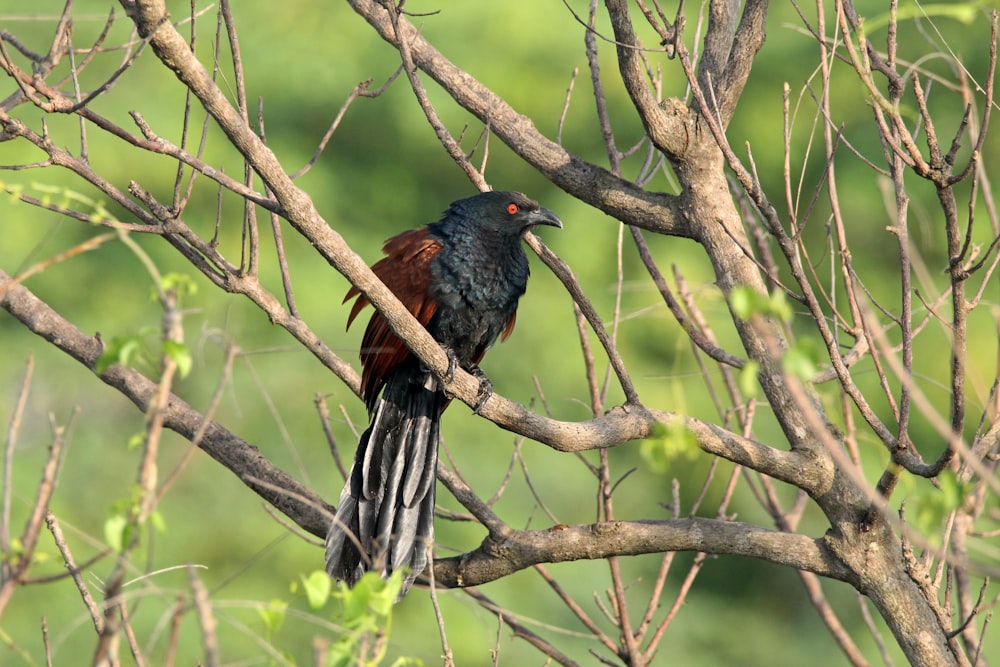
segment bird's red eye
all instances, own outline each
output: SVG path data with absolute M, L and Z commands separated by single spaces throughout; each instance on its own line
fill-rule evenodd
M 509 203 L 506 210 L 507 210 L 508 214 L 512 215 L 516 214 L 519 210 L 518 204 L 514 203 Z

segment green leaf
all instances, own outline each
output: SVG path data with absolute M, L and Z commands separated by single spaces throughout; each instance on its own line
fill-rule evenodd
M 743 320 L 748 320 L 753 314 L 756 309 L 754 304 L 757 303 L 757 293 L 747 286 L 740 285 L 731 290 L 729 297 L 730 307 L 733 313 L 739 318 Z
M 351 589 L 342 582 L 338 583 L 337 590 L 330 595 L 340 600 L 342 607 L 338 619 L 341 624 L 355 632 L 371 632 L 388 623 L 392 610 L 403 584 L 404 571 L 396 571 L 385 581 L 375 572 L 367 572 Z
M 132 435 L 127 442 L 127 448 L 129 451 L 133 451 L 141 447 L 145 442 L 146 436 L 145 432 L 139 432 Z
M 300 575 L 300 579 L 309 605 L 312 610 L 317 610 L 325 605 L 330 596 L 332 587 L 332 582 L 330 576 L 323 570 L 316 570 L 308 576 Z
M 676 419 L 664 424 L 655 424 L 651 436 L 642 441 L 640 448 L 640 454 L 652 470 L 662 473 L 667 471 L 672 463 L 681 458 L 688 459 L 694 459 L 700 450 L 696 438 L 686 427 L 681 419 Z
M 730 308 L 735 315 L 746 322 L 755 315 L 769 316 L 774 317 L 786 323 L 791 321 L 794 314 L 784 291 L 777 290 L 771 295 L 758 292 L 746 285 L 739 285 L 732 289 L 729 295 Z
M 352 630 L 363 632 L 374 630 L 377 626 L 377 620 L 369 607 L 369 601 L 371 597 L 372 577 L 379 578 L 374 572 L 368 572 L 355 584 L 353 588 L 349 588 L 341 582 L 336 596 L 340 598 L 342 605 L 342 610 L 339 620 L 346 627 Z
M 23 553 L 23 541 L 19 538 L 12 538 L 10 541 L 10 550 L 3 555 L 5 560 L 8 562 L 13 562 L 19 558 Z
M 190 350 L 186 344 L 180 342 L 169 340 L 165 340 L 162 344 L 162 350 L 164 355 L 169 357 L 176 363 L 178 373 L 182 379 L 187 376 L 193 366 L 193 361 Z
M 115 514 L 107 519 L 104 524 L 104 537 L 107 544 L 118 552 L 122 552 L 127 544 L 128 527 L 129 527 L 127 518 L 122 514 Z
M 814 360 L 814 356 L 815 348 L 807 343 L 809 341 L 800 341 L 788 349 L 781 359 L 782 367 L 785 372 L 806 382 L 815 375 L 817 369 L 817 365 Z
M 417 658 L 403 656 L 394 661 L 390 667 L 423 667 L 424 665 L 423 661 Z
M 349 588 L 342 582 L 338 582 L 338 590 L 335 595 L 342 603 L 341 614 L 345 625 L 352 627 L 357 624 L 353 620 L 367 613 L 369 584 L 364 576 L 354 586 Z
M 356 641 L 349 636 L 345 635 L 329 647 L 327 658 L 327 663 L 328 667 L 347 667 L 359 664 L 359 656 L 356 656 Z
M 174 290 L 179 297 L 182 297 L 196 294 L 198 290 L 198 285 L 190 275 L 176 272 L 169 272 L 162 277 L 161 284 L 161 288 L 165 291 Z
M 759 386 L 757 377 L 759 369 L 759 363 L 753 360 L 748 360 L 746 364 L 739 370 L 737 379 L 740 390 L 745 398 L 751 398 L 756 396 L 759 390 Z
M 404 578 L 404 574 L 409 572 L 405 570 L 397 570 L 393 572 L 387 580 L 377 579 L 381 583 L 373 593 L 370 603 L 374 611 L 381 616 L 386 617 L 390 616 L 394 605 L 402 588 Z
M 941 544 L 941 528 L 950 514 L 961 506 L 970 491 L 970 487 L 960 482 L 953 471 L 945 470 L 935 478 L 938 484 L 937 488 L 931 486 L 918 480 L 917 488 L 907 499 L 908 512 L 907 517 L 908 522 L 924 535 L 932 545 L 937 546 Z
M 158 511 L 153 511 L 149 516 L 148 521 L 159 534 L 166 534 L 166 524 L 163 515 Z
M 112 365 L 117 363 L 127 367 L 131 367 L 142 351 L 142 342 L 138 336 L 120 336 L 113 338 L 105 344 L 103 351 L 95 364 L 95 372 L 102 374 Z
M 273 599 L 264 607 L 258 607 L 257 610 L 265 625 L 269 631 L 273 633 L 279 630 L 285 618 L 288 605 L 288 603 L 279 599 Z
M 783 322 L 787 323 L 791 322 L 793 314 L 792 308 L 788 302 L 785 292 L 781 290 L 777 290 L 771 296 L 768 302 L 768 311 Z

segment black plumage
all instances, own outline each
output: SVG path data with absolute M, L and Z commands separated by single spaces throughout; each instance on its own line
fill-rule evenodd
M 449 403 L 437 380 L 393 333 L 382 316 L 376 312 L 370 319 L 362 343 L 362 394 L 370 413 L 370 425 L 360 439 L 354 463 L 327 538 L 326 567 L 331 576 L 353 585 L 366 571 L 373 570 L 385 577 L 402 568 L 409 569 L 401 596 L 426 566 L 432 538 L 440 415 Z M 439 222 L 392 237 L 383 248 L 386 256 L 371 268 L 464 370 L 482 375 L 477 366 L 486 351 L 498 338 L 505 339 L 513 329 L 517 304 L 526 289 L 529 267 L 521 242 L 525 233 L 536 225 L 563 226 L 556 216 L 522 194 L 513 192 L 488 192 L 452 203 Z M 357 298 L 348 320 L 349 325 L 369 301 L 352 288 L 345 299 Z M 484 375 L 484 393 L 490 390 Z

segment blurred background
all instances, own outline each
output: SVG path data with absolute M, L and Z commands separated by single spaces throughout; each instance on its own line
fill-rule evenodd
M 288 533 L 230 473 L 199 453 L 159 507 L 166 530 L 143 535 L 148 571 L 195 562 L 212 598 L 226 664 L 309 664 L 313 634 L 331 633 L 328 612 L 312 613 L 294 582 L 322 566 L 322 550 Z M 184 327 L 195 365 L 174 391 L 201 410 L 218 384 L 227 342 L 241 348 L 216 419 L 261 450 L 269 459 L 333 503 L 342 486 L 323 434 L 314 399 L 326 398 L 342 457 L 348 460 L 367 418 L 362 404 L 341 382 L 247 301 L 217 291 L 161 239 L 132 235 L 162 271 L 189 274 L 200 289 L 185 301 Z M 68 455 L 52 505 L 79 562 L 104 548 L 104 522 L 128 496 L 140 455 L 128 441 L 143 429 L 143 417 L 132 404 L 0 312 L 0 422 L 7 426 L 28 358 L 35 360 L 29 405 L 18 435 L 12 492 L 15 530 L 19 529 L 33 500 L 54 425 L 73 424 Z M 533 121 L 540 131 L 587 159 L 606 166 L 584 46 L 584 29 L 563 2 L 412 2 L 405 4 L 427 40 Z M 451 201 L 474 194 L 474 188 L 441 148 L 402 76 L 380 98 L 355 100 L 316 165 L 299 180 L 327 221 L 365 258 L 377 261 L 384 238 L 436 219 Z M 395 72 L 400 58 L 344 3 L 240 1 L 234 7 L 250 99 L 263 108 L 267 141 L 290 173 L 307 163 L 352 88 L 368 78 L 376 89 Z M 646 404 L 720 422 L 689 342 L 662 303 L 627 237 L 621 252 L 619 223 L 568 197 L 492 138 L 486 178 L 497 189 L 522 190 L 562 217 L 564 230 L 541 229 L 543 240 L 569 263 L 610 327 L 620 293 L 618 344 Z M 746 558 L 709 558 L 664 639 L 661 663 L 683 665 L 839 665 L 847 663 L 810 605 L 795 572 Z M 595 521 L 596 482 L 580 459 L 514 438 L 456 404 L 445 416 L 443 431 L 448 454 L 479 495 L 489 498 L 515 468 L 495 511 L 514 527 L 545 528 L 553 523 L 528 488 L 515 447 L 551 517 L 566 525 Z M 805 154 L 815 120 L 817 46 L 789 3 L 774 3 L 767 34 L 728 137 L 743 158 L 746 141 L 773 201 L 783 202 L 782 87 L 789 84 L 797 149 L 791 166 L 806 202 L 821 179 L 821 149 Z M 590 418 L 589 400 L 571 300 L 541 263 L 531 256 L 533 274 L 512 339 L 492 350 L 482 365 L 499 393 L 567 421 Z M 89 335 L 155 337 L 160 323 L 151 283 L 132 251 L 112 241 L 29 279 L 25 285 Z M 893 309 L 898 305 L 898 267 L 886 204 L 892 193 L 856 158 L 837 162 L 844 213 L 867 286 Z M 0 622 L 4 637 L 42 663 L 40 619 L 47 621 L 56 664 L 82 664 L 95 645 L 91 623 L 70 579 L 57 584 L 21 588 Z M 355 364 L 362 326 L 345 333 L 347 282 L 287 227 L 284 235 L 298 311 L 335 352 Z M 668 518 L 672 479 L 679 480 L 683 516 L 701 489 L 711 461 L 704 453 L 671 461 L 666 471 L 643 458 L 637 442 L 610 451 L 615 476 L 633 472 L 615 494 L 618 519 Z M 134 132 L 128 111 L 138 110 L 158 134 L 179 142 L 185 96 L 176 79 L 147 52 L 91 108 Z M 13 275 L 104 230 L 8 199 L 0 199 L 0 268 Z M 598 645 L 533 570 L 482 587 L 482 592 L 518 613 L 521 622 L 585 665 Z M 496 618 L 459 592 L 440 591 L 439 597 L 457 665 L 490 664 L 495 649 L 501 665 L 545 664 L 542 655 L 497 626 Z M 911 59 L 949 46 L 983 86 L 990 40 L 985 3 L 963 3 L 932 18 L 910 22 L 902 48 Z M 87 132 L 93 168 L 124 190 L 131 179 L 167 202 L 177 173 L 172 161 L 127 147 L 90 126 Z M 664 273 L 677 268 L 726 349 L 739 350 L 709 265 L 693 242 L 646 235 Z M 152 661 L 162 660 L 173 603 L 189 594 L 185 571 L 166 571 L 136 583 L 133 621 Z M 387 664 L 401 655 L 438 665 L 441 648 L 428 595 L 417 589 L 395 608 Z M 834 76 L 834 119 L 854 147 L 873 160 L 882 157 L 865 93 L 846 67 Z M 184 218 L 207 238 L 221 210 L 220 249 L 234 261 L 239 255 L 242 203 L 201 180 Z M 972 323 L 970 401 L 981 410 L 996 371 L 996 281 Z M 934 191 L 913 179 L 911 234 L 932 282 L 941 282 L 946 261 Z M 62 4 L 0 0 L 0 26 L 33 50 L 46 52 Z M 603 79 L 617 140 L 624 150 L 644 135 L 617 75 L 613 44 L 598 40 Z M 610 581 L 604 561 L 549 565 L 549 570 L 594 618 Z M 37 193 L 99 195 L 70 173 L 38 169 L 0 172 L 0 181 Z M 946 407 L 947 362 L 939 352 L 946 336 L 932 332 L 923 338 L 916 365 L 926 389 Z M 829 581 L 823 586 L 866 655 L 879 660 L 852 588 Z M 449 128 L 470 150 L 482 127 L 425 78 L 431 100 Z M 112 3 L 84 0 L 74 3 L 74 45 L 88 47 L 103 29 Z M 437 520 L 438 555 L 467 552 L 485 537 L 479 525 Z M 215 127 L 209 127 L 203 159 L 240 179 L 244 165 Z M 623 559 L 623 571 L 640 601 L 657 575 L 660 555 Z M 821 273 L 833 270 L 824 259 L 829 205 L 820 198 L 807 228 Z M 950 138 L 963 111 L 942 83 L 931 102 L 941 104 L 939 132 Z M 769 519 L 742 485 L 728 511 L 740 520 L 770 527 Z M 78 154 L 81 134 L 75 118 L 47 118 L 53 141 Z M 651 52 L 651 67 L 663 70 L 664 96 L 686 93 L 678 63 Z M 274 294 L 282 293 L 270 236 L 262 215 L 262 276 Z M 214 8 L 198 22 L 197 54 L 208 64 L 217 42 Z M 2 164 L 34 163 L 45 157 L 23 141 L 0 143 Z M 103 80 L 121 63 L 120 50 L 100 55 L 85 73 L 84 90 Z M 712 517 L 733 467 L 720 464 L 700 513 Z M 181 629 L 185 651 L 176 664 L 193 664 L 201 652 L 196 624 L 188 616 Z M 677 553 L 664 600 L 671 603 L 695 556 Z M 289 615 L 278 629 L 265 623 L 257 609 L 275 598 L 289 603 Z M 167 433 L 159 468 L 169 471 L 184 454 L 186 442 Z M 46 534 L 34 577 L 64 571 Z M 884 2 L 861 2 L 873 40 L 884 25 Z M 873 439 L 860 444 L 874 480 L 886 455 Z M 117 18 L 105 43 L 127 42 L 130 23 L 115 3 Z M 800 531 L 819 537 L 826 524 L 810 507 Z M 780 446 L 780 432 L 763 414 L 756 436 Z M 41 111 L 22 105 L 14 114 L 39 130 Z M 646 187 L 675 193 L 677 185 L 662 171 Z M 928 56 L 922 66 L 953 76 L 949 60 Z M 904 479 L 901 496 L 930 490 L 929 482 Z M 688 44 L 698 35 L 697 3 L 689 3 Z M 226 55 L 218 77 L 224 89 L 235 88 Z M 625 163 L 625 177 L 636 177 L 643 151 Z M 983 150 L 987 165 L 998 155 L 995 135 Z M 107 559 L 93 568 L 90 585 L 111 568 Z M 33 664 L 13 650 L 0 664 Z M 439 504 L 461 510 L 440 485 Z M 173 2 L 174 18 L 189 14 L 188 4 Z M 612 377 L 608 406 L 622 400 Z M 875 371 L 859 371 L 862 381 L 876 387 Z M 587 3 L 569 0 L 573 11 L 586 16 Z M 887 635 L 890 654 L 903 661 Z M 1000 660 L 996 641 L 986 649 Z M 5 77 L 3 97 L 14 89 Z

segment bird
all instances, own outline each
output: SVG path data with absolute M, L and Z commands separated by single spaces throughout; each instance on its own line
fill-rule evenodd
M 429 548 L 432 543 L 440 416 L 451 401 L 437 378 L 393 332 L 382 315 L 375 311 L 367 324 L 360 351 L 362 370 L 360 393 L 369 413 L 369 425 L 360 438 L 352 466 L 326 539 L 325 566 L 330 576 L 353 587 L 366 571 L 374 571 L 384 578 L 404 569 L 402 587 L 397 599 L 401 599 L 427 565 Z M 384 257 L 370 268 L 449 354 L 449 376 L 458 366 L 480 379 L 478 412 L 492 393 L 492 385 L 478 365 L 497 339 L 505 340 L 514 328 L 518 301 L 525 292 L 530 270 L 521 240 L 538 224 L 563 228 L 556 214 L 519 192 L 489 191 L 453 202 L 438 221 L 396 235 L 383 244 Z M 348 328 L 370 301 L 353 286 L 343 300 L 355 299 L 346 323 Z

